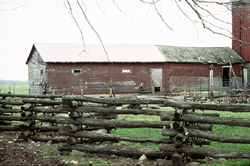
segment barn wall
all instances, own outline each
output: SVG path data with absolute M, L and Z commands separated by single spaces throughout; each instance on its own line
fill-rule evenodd
M 29 79 L 29 94 L 43 94 L 44 92 L 44 86 L 46 79 L 46 75 L 45 71 L 46 65 L 39 54 L 35 49 L 31 57 L 31 58 L 28 63 Z
M 250 33 L 249 31 L 250 23 L 249 19 L 250 15 L 250 3 L 248 2 L 240 2 L 233 4 L 232 17 L 232 21 L 233 25 L 232 28 L 233 36 L 237 39 L 242 41 L 244 42 L 242 42 L 235 40 L 232 41 L 232 46 L 233 50 L 237 52 L 245 61 L 250 62 L 250 45 L 247 43 L 250 43 Z
M 165 82 L 164 73 L 166 70 L 166 66 L 160 63 L 158 64 L 119 64 L 115 63 L 111 64 L 105 64 L 101 63 L 97 64 L 95 63 L 91 64 L 79 63 L 69 63 L 65 64 L 59 63 L 47 63 L 48 85 L 50 93 L 54 90 L 56 93 L 73 94 L 80 94 L 82 89 L 83 94 L 108 94 L 110 86 L 111 84 L 114 92 L 115 93 L 131 93 L 136 92 L 138 88 L 140 83 L 143 83 L 144 87 L 151 88 L 151 74 L 150 69 L 163 68 L 163 87 L 165 86 Z M 72 73 L 72 69 L 81 69 L 81 73 L 76 74 Z M 123 69 L 132 71 L 130 73 L 122 73 Z
M 169 90 L 172 91 L 183 91 L 184 89 L 191 90 L 195 89 L 208 90 L 209 88 L 209 65 L 201 64 L 183 64 L 171 63 L 173 64 L 169 64 L 168 79 Z M 223 87 L 222 84 L 222 72 L 221 65 L 214 65 L 213 68 L 214 90 L 217 91 L 229 90 L 229 87 Z M 236 65 L 233 65 L 233 69 L 237 77 L 233 79 L 232 84 L 232 88 L 236 88 L 236 83 L 238 88 L 242 88 L 242 80 L 241 75 L 242 71 L 240 63 Z
M 81 94 L 81 90 L 85 94 L 108 94 L 110 86 L 111 85 L 115 93 L 133 93 L 137 91 L 142 82 L 145 88 L 151 88 L 151 69 L 162 69 L 162 81 L 163 91 L 182 91 L 184 88 L 193 90 L 194 88 L 204 90 L 208 90 L 209 84 L 209 65 L 199 64 L 185 64 L 169 63 L 147 64 L 119 64 L 115 63 L 111 64 L 100 64 L 70 63 L 65 64 L 59 63 L 47 63 L 47 71 L 48 79 L 47 83 L 48 87 L 48 92 L 51 93 L 55 90 L 55 93 L 72 94 Z M 229 90 L 229 87 L 222 87 L 222 70 L 220 65 L 216 65 L 213 67 L 214 73 L 214 90 Z M 241 65 L 232 65 L 237 78 L 233 78 L 233 88 L 235 88 L 237 83 L 238 88 L 242 86 L 241 69 Z M 73 74 L 72 69 L 81 69 L 81 73 Z M 122 73 L 122 69 L 130 70 L 132 73 Z

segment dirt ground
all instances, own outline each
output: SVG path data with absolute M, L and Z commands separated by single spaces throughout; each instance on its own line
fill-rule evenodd
M 88 163 L 79 161 L 74 162 L 70 161 L 73 157 L 68 154 L 60 154 L 60 157 L 56 156 L 59 154 L 52 154 L 46 155 L 41 152 L 38 147 L 36 148 L 37 144 L 39 144 L 40 148 L 45 147 L 52 146 L 56 147 L 55 144 L 48 145 L 47 143 L 35 143 L 31 141 L 22 141 L 17 139 L 19 133 L 15 132 L 0 132 L 0 165 L 9 166 L 14 166 L 19 165 L 28 166 L 32 165 L 37 166 L 75 166 L 73 165 L 82 166 L 127 166 L 125 165 L 132 166 L 154 166 L 156 162 L 150 160 L 145 163 L 140 163 L 138 159 L 134 159 L 123 157 L 116 156 L 112 155 L 99 155 L 93 154 L 92 158 L 88 158 L 86 161 L 90 160 Z M 32 143 L 35 147 L 30 148 Z M 96 162 L 100 160 L 102 162 Z M 107 163 L 105 165 L 103 161 Z

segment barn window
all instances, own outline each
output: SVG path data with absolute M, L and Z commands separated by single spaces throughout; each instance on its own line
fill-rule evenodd
M 131 70 L 129 69 L 122 69 L 122 73 L 131 73 Z
M 83 73 L 82 72 L 82 70 L 80 69 L 72 69 L 72 73 L 75 74 Z
M 230 67 L 228 66 L 224 66 L 226 67 L 222 67 L 222 86 L 225 87 L 229 87 L 230 85 Z

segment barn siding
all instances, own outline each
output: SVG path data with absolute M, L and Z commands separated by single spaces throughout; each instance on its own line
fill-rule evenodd
M 163 63 L 149 64 L 137 64 L 139 63 L 132 64 L 112 63 L 114 64 L 96 63 L 68 63 L 64 64 L 60 63 L 47 63 L 48 85 L 50 92 L 54 90 L 58 93 L 71 94 L 81 94 L 81 88 L 84 94 L 105 94 L 109 93 L 110 84 L 112 86 L 114 93 L 132 93 L 136 92 L 138 88 L 140 83 L 144 83 L 144 87 L 151 88 L 151 76 L 150 69 L 155 68 L 163 68 L 163 79 L 165 81 L 164 74 L 165 68 Z M 78 74 L 73 74 L 71 69 L 80 69 L 83 71 Z M 122 69 L 127 69 L 131 70 L 131 73 L 122 73 Z M 163 80 L 163 87 L 165 82 Z
M 162 81 L 163 91 L 181 91 L 184 89 L 195 89 L 208 90 L 209 84 L 209 65 L 205 64 L 191 64 L 169 63 L 156 63 L 152 64 L 148 63 L 114 63 L 112 64 L 98 63 L 47 63 L 47 71 L 48 79 L 47 83 L 51 94 L 54 90 L 56 93 L 73 94 L 80 94 L 82 89 L 83 94 L 108 94 L 110 86 L 111 85 L 115 93 L 133 93 L 137 91 L 140 83 L 143 83 L 146 88 L 151 88 L 151 69 L 162 68 Z M 214 90 L 229 90 L 229 87 L 222 87 L 222 80 L 221 65 L 214 65 L 213 69 L 214 71 Z M 240 64 L 235 64 L 233 68 L 238 78 L 233 78 L 238 81 L 238 88 L 242 86 L 241 73 L 242 73 Z M 81 69 L 81 73 L 75 74 L 72 73 L 72 69 Z M 131 73 L 122 73 L 122 69 L 127 69 L 131 70 Z M 233 79 L 233 88 L 236 88 L 235 82 Z
M 250 12 L 249 7 L 250 9 L 250 3 L 248 2 L 235 2 L 233 6 L 232 15 L 232 21 L 233 25 L 232 28 L 233 36 L 237 39 L 232 41 L 232 46 L 233 50 L 239 54 L 246 62 L 245 67 L 248 68 L 247 77 L 248 78 L 247 83 L 248 87 L 250 87 L 250 66 L 249 68 L 250 60 L 250 44 L 249 46 L 250 40 L 250 34 L 249 30 L 250 24 L 249 18 L 250 16 Z
M 168 81 L 168 87 L 170 91 L 181 91 L 184 89 L 193 90 L 195 87 L 195 89 L 208 90 L 209 88 L 209 65 L 207 64 L 180 64 L 176 63 L 174 64 L 169 64 L 168 77 L 167 75 Z M 229 87 L 222 87 L 222 72 L 221 65 L 214 65 L 213 67 L 214 75 L 213 80 L 214 78 L 214 89 L 215 91 L 224 90 L 229 90 Z M 237 81 L 237 88 L 242 88 L 242 73 L 241 64 L 236 64 L 232 66 L 237 77 L 233 79 L 232 84 L 232 88 L 236 88 L 236 79 Z
M 44 83 L 46 80 L 45 71 L 46 65 L 37 51 L 35 50 L 30 60 L 29 61 L 28 65 L 29 75 L 29 94 L 43 94 L 44 90 L 43 85 L 44 87 Z M 41 70 L 43 70 L 42 76 L 41 74 Z

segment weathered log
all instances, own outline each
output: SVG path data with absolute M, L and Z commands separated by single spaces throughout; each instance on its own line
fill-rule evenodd
M 183 161 L 184 159 L 184 158 L 181 154 L 175 153 L 174 153 L 172 157 L 172 165 L 175 166 L 181 166 L 185 165 Z
M 33 120 L 28 120 L 22 124 L 19 125 L 20 127 L 25 129 L 35 124 L 35 121 Z
M 114 98 L 116 99 L 110 98 L 98 98 L 83 96 L 63 96 L 62 99 L 64 103 L 70 101 L 79 101 L 88 102 L 97 103 L 113 105 L 131 104 L 163 104 L 165 100 L 163 99 L 159 99 L 155 100 L 151 99 L 147 99 L 129 98 L 130 99 L 124 98 Z
M 212 124 L 208 124 L 194 123 L 189 123 L 189 124 L 188 128 L 193 129 L 201 130 L 208 131 L 212 131 L 213 125 Z
M 0 108 L 0 113 L 19 113 L 24 112 L 22 110 L 18 109 L 6 109 Z
M 207 139 L 213 141 L 221 142 L 226 143 L 236 143 L 249 144 L 250 142 L 250 136 L 243 136 L 225 135 L 221 135 L 212 133 L 199 130 L 192 129 L 188 129 L 188 136 L 191 137 L 195 137 Z M 165 136 L 174 136 L 178 134 L 179 133 L 172 129 L 163 129 L 162 131 L 162 135 Z
M 25 104 L 21 106 L 21 110 L 28 111 L 29 111 L 32 106 L 32 104 L 28 103 L 26 104 Z
M 29 137 L 33 134 L 31 131 L 24 131 L 26 132 L 22 132 L 20 133 L 18 138 L 21 139 L 26 140 L 27 141 Z
M 250 104 L 213 104 L 203 103 L 187 102 L 172 100 L 165 100 L 164 105 L 165 103 L 165 106 L 173 107 L 178 108 L 192 109 L 209 110 L 227 111 L 236 112 L 250 112 Z
M 190 154 L 195 155 L 204 155 L 209 157 L 218 158 L 231 158 L 229 159 L 236 158 L 245 158 L 250 159 L 250 151 L 238 151 L 224 150 L 208 148 L 198 147 L 184 147 L 176 148 L 173 146 L 165 144 L 163 144 L 160 146 L 160 150 L 163 151 L 170 152 L 174 153 L 174 152 Z
M 82 112 L 87 113 L 92 112 L 102 114 L 132 114 L 137 115 L 141 114 L 150 115 L 159 115 L 162 114 L 160 113 L 165 111 L 159 111 L 150 109 L 142 109 L 144 110 L 138 109 L 118 109 L 106 108 L 90 107 L 79 107 L 74 111 L 77 112 Z
M 164 152 L 158 150 L 154 150 L 148 147 L 140 146 L 129 146 L 109 145 L 93 145 L 81 144 L 77 144 L 75 145 L 59 145 L 58 150 L 61 151 L 69 151 L 76 150 L 84 152 L 93 153 L 112 154 L 114 154 L 120 156 L 126 156 L 135 157 L 137 158 L 144 154 L 148 158 L 161 158 L 170 155 L 172 155 L 172 153 Z
M 65 119 L 65 117 L 58 117 L 60 116 L 56 117 L 42 116 L 31 116 L 25 117 L 11 116 L 7 116 L 1 115 L 0 118 L 0 120 L 15 121 L 23 121 L 34 120 L 38 120 L 43 121 L 56 123 L 58 119 Z
M 18 125 L 14 126 L 10 126 L 0 125 L 0 131 L 20 131 L 31 130 L 46 131 L 58 131 L 59 129 L 59 127 L 57 126 L 32 126 L 24 128 Z
M 33 136 L 29 136 L 28 138 L 33 140 L 34 141 L 41 142 L 45 142 L 52 141 L 52 143 L 63 143 L 67 142 L 67 138 L 63 137 L 47 137 Z
M 156 128 L 164 128 L 162 127 L 170 128 L 170 126 L 168 122 L 149 121 L 132 121 L 116 120 L 112 120 L 94 119 L 84 118 L 80 118 L 73 120 L 69 118 L 58 118 L 57 121 L 57 123 L 62 124 L 74 124 L 79 125 L 96 126 L 100 126 L 106 128 L 143 128 L 147 127 Z
M 60 133 L 73 133 L 80 130 L 80 127 L 72 124 L 71 124 L 67 126 L 64 126 L 60 127 L 59 132 Z
M 12 94 L 6 93 L 8 94 L 4 93 L 0 93 L 0 96 L 5 97 L 13 97 L 28 98 L 62 98 L 62 95 L 33 95 L 27 94 L 29 95 L 25 94 Z
M 23 99 L 22 102 L 25 103 L 37 104 L 46 105 L 59 105 L 63 103 L 60 101 L 51 100 L 43 99 Z
M 33 115 L 33 112 L 29 111 L 24 111 L 21 113 L 21 117 L 28 117 Z
M 66 143 L 70 145 L 74 145 L 78 143 L 79 143 L 76 137 L 69 137 L 66 139 Z
M 217 124 L 228 125 L 233 126 L 237 126 L 250 127 L 250 119 L 237 118 L 223 117 L 219 117 L 201 116 L 189 114 L 184 114 L 179 118 L 181 119 L 173 119 L 173 116 L 167 112 L 165 112 L 161 114 L 161 120 L 163 121 L 174 120 L 178 120 L 195 123 L 200 123 Z
M 174 142 L 173 141 L 167 138 L 163 138 L 149 137 L 141 137 L 125 136 L 121 135 L 107 134 L 96 133 L 84 132 L 68 133 L 64 132 L 60 132 L 59 134 L 65 136 L 75 137 L 82 138 L 86 138 L 95 139 L 103 141 L 125 141 L 136 142 L 143 143 L 147 142 L 158 143 L 165 143 L 169 144 Z
M 25 104 L 21 101 L 5 100 L 0 100 L 0 104 L 7 105 L 23 105 Z
M 31 111 L 41 113 L 68 113 L 68 111 L 61 110 L 59 109 L 46 108 L 42 107 L 44 108 L 34 107 L 29 110 Z

